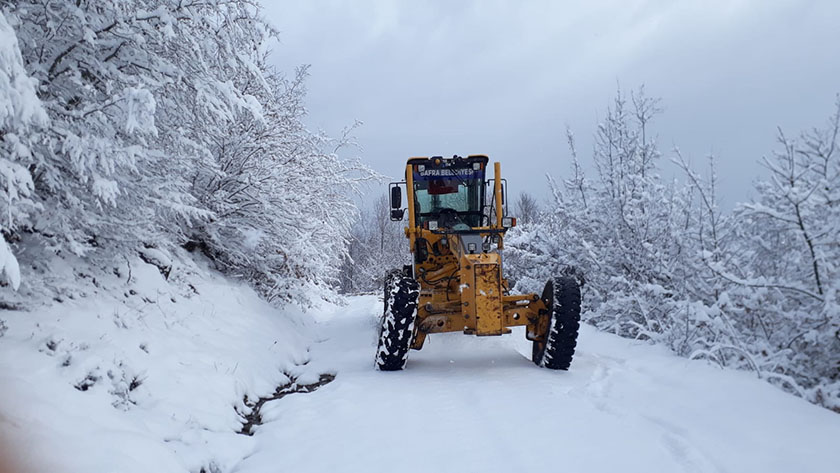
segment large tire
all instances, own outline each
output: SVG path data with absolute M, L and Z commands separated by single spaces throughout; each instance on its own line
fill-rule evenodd
M 577 280 L 571 277 L 558 277 L 548 281 L 542 295 L 542 299 L 551 315 L 544 341 L 534 341 L 532 349 L 532 361 L 539 366 L 556 370 L 568 370 L 572 361 L 576 346 L 580 322 L 580 311 L 581 301 L 580 286 Z
M 419 293 L 419 283 L 412 278 L 390 273 L 385 282 L 385 290 L 384 311 L 381 321 L 378 344 L 375 360 L 376 368 L 382 371 L 391 371 L 402 370 L 405 366 L 411 344 L 413 340 Z
M 401 275 L 401 271 L 398 269 L 394 269 L 387 271 L 383 280 L 384 292 L 384 296 L 383 300 L 385 305 L 385 309 L 387 312 L 388 301 L 390 296 L 394 281 L 399 279 Z

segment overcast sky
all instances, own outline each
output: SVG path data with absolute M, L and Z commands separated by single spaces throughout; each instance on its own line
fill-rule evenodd
M 264 1 L 267 18 L 280 30 L 280 43 L 274 47 L 274 62 L 287 72 L 301 64 L 310 64 L 308 108 L 310 125 L 335 135 L 358 119 L 365 124 L 355 132 L 365 161 L 385 175 L 399 176 L 409 156 L 486 154 L 499 161 L 514 193 L 525 189 L 541 197 L 547 196 L 546 171 L 559 178 L 567 177 L 570 165 L 564 134 L 567 125 L 576 133 L 581 159 L 591 162 L 591 143 L 596 124 L 619 85 L 627 91 L 644 84 L 649 95 L 661 97 L 664 112 L 653 125 L 666 161 L 674 144 L 699 165 L 711 151 L 718 157 L 722 196 L 727 207 L 750 196 L 751 183 L 760 170 L 756 160 L 772 151 L 777 125 L 791 134 L 826 121 L 840 87 L 840 1 L 665 1 L 661 0 L 581 1 Z

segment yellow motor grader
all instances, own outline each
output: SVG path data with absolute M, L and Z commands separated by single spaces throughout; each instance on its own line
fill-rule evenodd
M 375 361 L 377 369 L 385 371 L 401 370 L 405 367 L 410 349 L 420 350 L 429 334 L 448 332 L 462 332 L 469 335 L 494 336 L 510 333 L 513 326 L 526 326 L 526 338 L 533 342 L 532 359 L 536 365 L 552 369 L 568 370 L 574 353 L 580 321 L 580 279 L 571 273 L 549 279 L 542 294 L 512 294 L 502 272 L 502 252 L 506 230 L 516 225 L 515 219 L 506 215 L 506 184 L 500 174 L 500 163 L 494 163 L 494 179 L 485 180 L 489 159 L 483 155 L 409 158 L 405 171 L 405 181 L 390 184 L 391 220 L 402 221 L 407 213 L 408 224 L 405 230 L 413 257 L 413 264 L 390 272 L 385 276 L 384 307 Z M 406 188 L 407 208 L 402 207 L 402 187 Z

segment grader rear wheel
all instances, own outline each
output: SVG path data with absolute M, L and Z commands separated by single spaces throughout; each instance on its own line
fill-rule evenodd
M 579 330 L 581 296 L 579 283 L 573 278 L 569 277 L 558 277 L 548 281 L 542 295 L 542 300 L 548 309 L 550 318 L 547 328 L 547 333 L 539 340 L 533 341 L 532 350 L 532 361 L 539 366 L 556 370 L 568 370 L 574 354 Z

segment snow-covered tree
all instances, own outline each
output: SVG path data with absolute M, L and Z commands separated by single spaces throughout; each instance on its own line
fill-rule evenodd
M 55 248 L 82 254 L 93 248 L 117 248 L 152 239 L 172 220 L 202 216 L 187 192 L 187 186 L 178 167 L 186 165 L 184 158 L 174 159 L 172 154 L 181 151 L 159 129 L 155 120 L 166 85 L 182 79 L 183 72 L 166 58 L 166 46 L 185 40 L 177 34 L 179 25 L 201 16 L 198 8 L 181 7 L 175 2 L 159 5 L 152 2 L 122 1 L 104 3 L 17 1 L 4 3 L 15 24 L 27 69 L 37 81 L 41 100 L 50 117 L 50 124 L 43 132 L 30 135 L 27 141 L 35 156 L 31 172 L 38 200 L 47 211 L 29 222 L 29 230 L 35 232 Z
M 672 160 L 685 172 L 685 184 L 663 182 L 657 171 L 660 154 L 648 128 L 659 106 L 640 91 L 631 95 L 630 107 L 620 92 L 597 129 L 592 159 L 598 175 L 593 180 L 584 175 L 575 149 L 573 134 L 567 132 L 572 162 L 571 177 L 559 182 L 549 177 L 554 202 L 538 222 L 513 229 L 507 241 L 508 266 L 520 290 L 538 291 L 546 278 L 573 266 L 583 273 L 585 317 L 596 326 L 622 335 L 665 343 L 682 356 L 710 359 L 722 365 L 754 370 L 759 376 L 826 407 L 840 410 L 840 273 L 840 193 L 840 160 L 836 146 L 840 125 L 840 105 L 825 127 L 814 129 L 793 140 L 779 132 L 780 151 L 761 161 L 770 172 L 770 178 L 757 182 L 758 200 L 740 206 L 731 214 L 722 213 L 716 201 L 716 176 L 712 157 L 706 173 L 698 173 L 677 149 Z
M 213 217 L 191 228 L 189 239 L 206 246 L 220 267 L 253 281 L 265 296 L 271 299 L 304 301 L 310 297 L 306 292 L 315 285 L 326 289 L 337 282 L 338 272 L 356 210 L 350 197 L 356 190 L 357 182 L 369 178 L 372 173 L 357 160 L 338 159 L 337 150 L 350 143 L 347 130 L 342 138 L 335 140 L 308 131 L 303 123 L 306 68 L 301 68 L 291 80 L 278 73 L 269 74 L 258 83 L 242 84 L 243 91 L 255 93 L 263 110 L 259 116 L 244 112 L 221 133 L 205 135 L 213 162 L 194 173 L 192 191 L 203 207 L 212 212 Z
M 410 262 L 408 243 L 403 230 L 405 223 L 391 221 L 389 199 L 387 195 L 383 195 L 362 211 L 353 227 L 348 254 L 341 268 L 340 290 L 345 293 L 374 292 L 382 290 L 385 274 L 389 271 L 400 268 Z
M 518 197 L 515 204 L 515 213 L 518 223 L 527 224 L 535 222 L 539 219 L 540 206 L 536 198 L 528 192 L 521 192 Z
M 778 131 L 778 150 L 770 157 L 764 157 L 761 162 L 770 172 L 769 177 L 757 182 L 758 197 L 755 201 L 739 205 L 735 212 L 736 241 L 727 246 L 722 258 L 716 259 L 709 255 L 708 266 L 729 287 L 730 311 L 737 316 L 738 330 L 744 334 L 761 360 L 765 376 L 821 404 L 840 410 L 840 154 L 838 138 L 840 131 L 840 97 L 834 113 L 824 127 L 815 128 L 793 139 Z
M 4 192 L 0 199 L 0 213 L 2 220 L 0 227 L 3 236 L 0 240 L 0 269 L 8 283 L 16 290 L 20 283 L 20 273 L 17 259 L 9 247 L 6 240 L 15 230 L 18 223 L 24 221 L 35 212 L 42 209 L 32 198 L 33 182 L 28 169 L 33 163 L 33 156 L 25 137 L 48 124 L 47 116 L 36 94 L 37 83 L 30 77 L 24 67 L 18 44 L 17 36 L 0 10 L 0 174 L 2 181 L 0 188 Z
M 308 131 L 303 124 L 305 68 L 290 80 L 266 63 L 267 45 L 275 34 L 261 16 L 259 3 L 248 0 L 213 0 L 197 2 L 174 0 L 119 0 L 111 2 L 52 2 L 40 0 L 0 1 L 18 40 L 25 71 L 33 80 L 49 121 L 25 134 L 13 134 L 5 141 L 29 152 L 26 168 L 32 187 L 30 212 L 21 202 L 14 228 L 55 252 L 66 252 L 106 262 L 123 253 L 151 247 L 165 250 L 180 245 L 202 248 L 221 268 L 253 283 L 271 300 L 305 302 L 303 286 L 333 284 L 345 247 L 354 210 L 347 193 L 370 173 L 356 161 L 338 159 L 335 148 L 345 142 Z
M 648 126 L 659 111 L 658 100 L 649 98 L 641 88 L 628 99 L 619 91 L 597 129 L 593 159 L 598 178 L 592 181 L 586 177 L 579 162 L 571 131 L 567 135 L 572 154 L 573 176 L 560 183 L 550 179 L 554 200 L 551 210 L 538 225 L 523 228 L 508 239 L 512 258 L 522 267 L 533 268 L 519 278 L 522 289 L 537 290 L 545 279 L 571 265 L 583 273 L 589 321 L 603 328 L 626 336 L 663 339 L 676 347 L 684 338 L 684 324 L 678 324 L 675 314 L 686 309 L 679 297 L 686 278 L 685 254 L 682 239 L 687 217 L 686 190 L 661 179 L 656 167 L 661 155 Z M 690 351 L 689 347 L 679 347 L 678 351 Z

